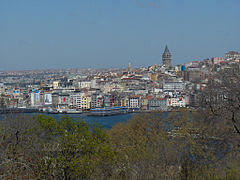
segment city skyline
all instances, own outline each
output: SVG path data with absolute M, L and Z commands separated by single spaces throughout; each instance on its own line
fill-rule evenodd
M 238 30 L 240 26 L 237 22 L 240 14 L 237 8 L 240 4 L 237 0 L 223 1 L 210 1 L 193 2 L 186 0 L 179 2 L 175 0 L 170 1 L 158 0 L 131 0 L 118 2 L 113 0 L 94 1 L 73 1 L 69 2 L 65 1 L 30 1 L 24 0 L 20 2 L 16 1 L 0 1 L 0 19 L 1 23 L 0 34 L 0 48 L 1 70 L 55 69 L 72 68 L 126 68 L 130 60 L 134 67 L 148 66 L 154 64 L 162 64 L 162 54 L 167 44 L 172 55 L 172 61 L 173 65 L 186 63 L 195 60 L 200 60 L 217 56 L 222 58 L 225 53 L 231 50 L 239 51 L 239 41 L 240 39 Z

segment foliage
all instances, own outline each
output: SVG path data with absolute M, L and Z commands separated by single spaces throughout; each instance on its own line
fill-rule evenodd
M 107 169 L 107 163 L 114 160 L 114 154 L 107 142 L 107 137 L 105 133 L 98 127 L 93 127 L 92 131 L 89 130 L 89 126 L 83 121 L 72 121 L 69 117 L 65 116 L 60 119 L 60 121 L 52 121 L 52 119 L 44 118 L 39 118 L 41 126 L 46 128 L 47 127 L 51 134 L 55 136 L 55 143 L 49 143 L 45 145 L 46 151 L 46 156 L 43 160 L 43 165 L 48 168 L 45 169 L 46 173 L 57 179 L 63 177 L 64 179 L 79 178 L 84 178 L 82 179 L 90 178 L 95 171 L 96 167 L 100 166 Z
M 73 120 L 68 117 L 64 117 L 58 121 L 51 117 L 41 115 L 31 118 L 26 116 L 21 118 L 8 119 L 1 122 L 1 151 L 0 172 L 1 178 L 24 178 L 56 179 L 86 179 L 94 177 L 105 177 L 110 176 L 110 172 L 113 167 L 109 165 L 114 159 L 115 155 L 108 143 L 108 138 L 105 132 L 95 125 L 91 131 L 87 124 L 80 120 Z
M 0 176 L 1 179 L 15 179 L 19 177 L 23 179 L 32 179 L 36 177 L 39 172 L 37 167 L 38 162 L 44 155 L 38 150 L 43 148 L 42 142 L 44 142 L 44 134 L 39 129 L 37 122 L 33 121 L 30 117 L 26 116 L 16 116 L 12 117 L 8 116 L 3 120 L 0 121 Z
M 118 178 L 125 179 L 217 179 L 225 176 L 225 174 L 220 172 L 228 167 L 224 165 L 228 162 L 232 162 L 232 160 L 226 160 L 227 155 L 232 151 L 229 146 L 230 142 L 227 141 L 227 137 L 219 136 L 216 132 L 214 137 L 212 131 L 212 127 L 208 126 L 203 120 L 207 112 L 191 112 L 184 110 L 179 110 L 178 112 L 168 113 L 167 117 L 159 113 L 142 114 L 137 116 L 126 124 L 119 124 L 110 130 L 111 143 L 115 151 L 119 153 L 117 164 L 119 174 Z M 236 162 L 236 167 L 240 167 L 239 162 Z M 224 131 L 220 127 L 217 131 Z
M 133 119 L 126 123 L 119 123 L 110 130 L 103 130 L 98 126 L 89 127 L 86 123 L 81 120 L 75 120 L 65 116 L 58 120 L 50 116 L 39 115 L 31 117 L 29 116 L 10 116 L 0 121 L 0 179 L 125 179 L 190 179 L 238 179 L 240 167 L 239 138 L 237 134 L 233 131 L 231 124 L 226 121 L 220 121 L 209 111 L 197 111 L 191 112 L 184 109 L 180 109 L 176 112 L 166 113 L 155 112 L 136 115 Z

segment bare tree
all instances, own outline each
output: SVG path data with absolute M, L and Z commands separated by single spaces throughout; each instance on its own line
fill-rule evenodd
M 240 135 L 240 69 L 238 65 L 234 65 L 229 68 L 222 70 L 214 75 L 209 81 L 208 86 L 206 87 L 201 95 L 201 105 L 207 109 L 215 116 L 215 120 L 219 120 L 223 121 L 226 120 L 229 122 L 231 122 L 235 132 L 236 133 Z

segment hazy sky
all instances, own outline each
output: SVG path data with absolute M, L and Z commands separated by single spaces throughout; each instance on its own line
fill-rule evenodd
M 166 43 L 172 55 L 173 59 L 173 64 L 180 64 L 194 60 L 199 60 L 216 56 L 224 56 L 224 53 L 230 50 L 240 51 L 240 0 L 0 0 L 0 70 L 19 70 L 53 68 L 92 68 L 115 67 L 127 67 L 129 60 L 134 67 L 146 66 L 162 63 L 161 54 L 163 53 Z

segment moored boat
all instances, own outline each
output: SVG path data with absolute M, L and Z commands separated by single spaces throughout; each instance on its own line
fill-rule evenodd
M 83 112 L 81 110 L 73 109 L 67 109 L 66 112 L 68 114 L 81 114 Z
M 129 112 L 129 111 L 128 107 L 124 106 L 120 106 L 122 107 L 111 107 L 99 108 L 91 109 L 88 115 L 91 116 L 109 116 L 114 115 L 125 114 Z

